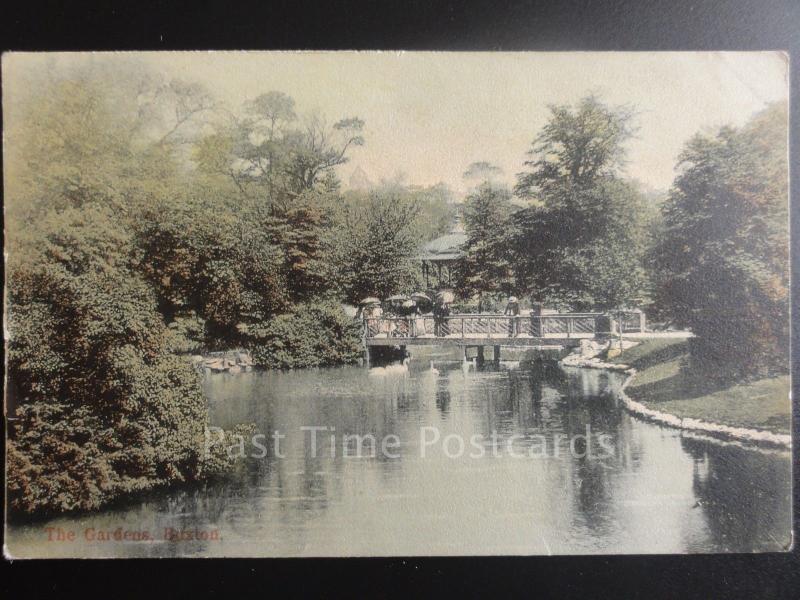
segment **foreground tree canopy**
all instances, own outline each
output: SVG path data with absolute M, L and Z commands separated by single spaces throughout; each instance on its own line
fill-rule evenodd
M 552 106 L 550 120 L 535 140 L 529 153 L 528 171 L 519 174 L 515 190 L 518 195 L 533 201 L 532 206 L 515 214 L 509 243 L 518 291 L 530 294 L 537 300 L 575 310 L 610 309 L 633 304 L 641 304 L 645 297 L 647 281 L 642 266 L 646 243 L 647 209 L 643 196 L 632 184 L 619 176 L 624 163 L 625 143 L 632 134 L 632 112 L 627 107 L 609 107 L 590 95 L 575 107 Z
M 787 110 L 785 105 L 774 105 L 757 115 L 741 129 L 723 127 L 714 135 L 698 134 L 687 143 L 680 158 L 680 172 L 663 210 L 663 231 L 652 253 L 658 285 L 658 307 L 678 324 L 691 328 L 697 335 L 693 357 L 707 373 L 725 377 L 739 377 L 784 372 L 788 369 L 790 292 L 788 252 Z

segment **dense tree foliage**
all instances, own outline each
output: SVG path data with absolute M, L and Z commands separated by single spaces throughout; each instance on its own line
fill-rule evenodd
M 298 196 L 315 188 L 334 175 L 334 168 L 348 162 L 348 150 L 364 144 L 364 122 L 356 117 L 343 118 L 329 126 L 321 116 L 314 114 L 301 118 L 296 114 L 294 100 L 282 92 L 272 91 L 261 95 L 246 104 L 245 115 L 239 116 L 233 115 L 228 123 L 199 141 L 196 158 L 201 169 L 209 173 L 220 174 L 230 178 L 243 197 L 259 200 L 274 210 L 286 211 Z
M 351 197 L 350 201 L 339 206 L 334 216 L 328 242 L 330 260 L 334 270 L 331 274 L 346 301 L 354 305 L 367 296 L 384 298 L 397 293 L 407 292 L 420 286 L 419 267 L 412 258 L 419 248 L 418 227 L 420 198 L 393 190 L 380 190 L 364 195 Z
M 173 355 L 153 290 L 131 267 L 132 237 L 116 224 L 113 211 L 105 207 L 86 207 L 49 214 L 24 250 L 10 255 L 8 284 L 9 318 L 8 369 L 17 409 L 8 446 L 8 488 L 12 506 L 26 510 L 56 510 L 93 509 L 124 494 L 175 481 L 193 480 L 202 474 L 201 440 L 207 414 L 195 373 L 186 360 Z
M 233 210 L 215 211 L 211 202 L 189 198 L 182 202 L 155 207 L 145 212 L 135 227 L 137 243 L 141 249 L 140 269 L 156 291 L 161 312 L 169 323 L 178 315 L 193 312 L 206 320 L 210 340 L 223 342 L 236 332 L 235 328 L 244 315 L 265 318 L 286 308 L 289 300 L 285 276 L 286 269 L 284 251 L 270 231 L 253 220 L 244 219 Z
M 347 149 L 362 144 L 360 119 L 348 118 L 327 129 L 317 117 L 294 129 L 293 100 L 276 92 L 254 99 L 244 117 L 231 117 L 200 86 L 175 80 L 163 82 L 132 62 L 119 74 L 91 61 L 83 68 L 53 77 L 37 74 L 37 95 L 13 103 L 16 112 L 9 133 L 12 149 L 5 160 L 14 175 L 8 178 L 8 370 L 13 399 L 8 478 L 12 507 L 27 511 L 93 509 L 126 494 L 177 481 L 192 481 L 220 467 L 219 457 L 204 463 L 201 437 L 208 416 L 196 374 L 184 352 L 243 344 L 253 347 L 263 365 L 284 367 L 354 361 L 352 324 L 329 295 L 338 293 L 338 270 L 327 258 L 332 212 L 341 200 L 333 168 L 347 159 Z M 299 344 L 301 330 L 312 335 L 312 346 Z M 259 139 L 272 119 L 272 137 Z
M 509 245 L 516 271 L 516 286 L 536 299 L 559 307 L 581 310 L 615 307 L 640 300 L 645 290 L 643 259 L 645 248 L 645 206 L 643 197 L 633 185 L 621 179 L 618 174 L 624 158 L 624 143 L 632 134 L 630 109 L 608 107 L 592 96 L 580 100 L 576 107 L 551 106 L 551 118 L 534 142 L 527 165 L 530 170 L 519 175 L 515 192 L 533 202 L 532 206 L 516 213 L 509 238 Z
M 757 116 L 742 129 L 724 127 L 713 135 L 698 134 L 688 142 L 680 158 L 680 173 L 663 209 L 664 230 L 653 254 L 658 280 L 658 305 L 678 324 L 689 327 L 696 333 L 694 359 L 709 367 L 705 373 L 723 376 L 749 376 L 788 370 L 789 328 L 788 210 L 786 125 L 786 105 L 775 105 Z
M 361 326 L 343 313 L 340 306 L 334 301 L 319 301 L 314 303 L 296 305 L 288 312 L 258 325 L 247 327 L 246 334 L 250 337 L 254 361 L 260 366 L 277 369 L 315 367 L 354 363 L 362 356 Z
M 587 96 L 579 101 L 575 107 L 564 105 L 554 105 L 550 107 L 550 119 L 536 138 L 528 153 L 529 159 L 524 163 L 530 170 L 519 174 L 516 191 L 521 197 L 545 200 L 551 192 L 557 196 L 563 193 L 563 187 L 591 188 L 600 179 L 616 176 L 625 159 L 625 143 L 633 133 L 631 122 L 634 113 L 627 107 L 610 107 L 604 104 L 595 96 Z
M 477 294 L 479 298 L 479 309 L 484 305 L 481 301 L 484 294 L 502 293 L 509 294 L 514 288 L 512 268 L 509 249 L 507 245 L 507 236 L 512 208 L 510 201 L 511 195 L 507 189 L 485 182 L 466 198 L 463 213 L 463 223 L 468 238 L 463 248 L 465 255 L 457 273 L 457 288 L 462 296 L 469 297 Z

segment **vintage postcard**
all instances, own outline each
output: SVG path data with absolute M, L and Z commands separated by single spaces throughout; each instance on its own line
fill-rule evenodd
M 476 52 L 142 52 L 134 53 L 5 53 L 2 62 L 5 229 L 5 557 L 270 557 L 781 552 L 792 548 L 788 143 L 788 54 L 781 52 L 510 53 Z

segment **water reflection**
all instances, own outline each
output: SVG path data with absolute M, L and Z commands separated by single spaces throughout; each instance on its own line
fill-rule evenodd
M 682 448 L 693 457 L 693 489 L 697 497 L 697 505 L 701 507 L 707 518 L 708 536 L 707 544 L 715 551 L 725 552 L 734 551 L 763 551 L 789 548 L 791 544 L 791 484 L 786 463 L 771 456 L 750 451 L 734 445 L 724 446 L 707 444 L 696 439 L 684 438 L 681 442 Z M 739 476 L 742 469 L 748 473 L 747 478 Z
M 371 377 L 361 368 L 209 376 L 205 383 L 214 423 L 224 427 L 251 421 L 267 438 L 267 457 L 249 461 L 230 480 L 157 494 L 146 500 L 95 515 L 58 519 L 45 525 L 76 529 L 133 527 L 161 533 L 168 528 L 183 531 L 217 531 L 222 539 L 99 544 L 79 540 L 70 547 L 46 542 L 42 525 L 16 526 L 9 531 L 9 543 L 16 554 L 157 556 L 208 555 L 251 556 L 288 555 L 499 554 L 744 551 L 781 549 L 787 544 L 790 525 L 790 457 L 770 454 L 684 437 L 679 432 L 638 421 L 619 409 L 611 392 L 620 382 L 601 371 L 562 369 L 541 365 L 531 368 L 512 363 L 465 370 L 458 361 L 437 360 L 437 374 L 429 369 L 430 356 L 413 361 L 407 375 Z M 271 451 L 269 435 L 280 432 L 280 456 Z M 395 442 L 387 453 L 380 445 L 392 435 Z M 310 427 L 316 427 L 316 450 L 312 447 Z M 364 444 L 357 457 L 358 435 Z

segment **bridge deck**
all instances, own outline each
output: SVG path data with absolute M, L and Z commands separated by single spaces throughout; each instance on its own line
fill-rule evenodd
M 453 346 L 507 346 L 530 347 L 572 347 L 580 345 L 582 340 L 605 339 L 608 334 L 605 330 L 607 324 L 602 323 L 603 315 L 599 313 L 544 314 L 542 315 L 461 314 L 437 318 L 427 315 L 404 317 L 368 317 L 364 319 L 364 341 L 366 346 L 448 345 Z M 637 316 L 634 324 L 639 332 L 644 330 L 644 321 Z M 624 324 L 624 328 L 630 329 L 630 324 Z
M 513 337 L 502 334 L 464 335 L 456 334 L 438 337 L 431 335 L 412 337 L 390 336 L 385 335 L 365 338 L 366 346 L 425 345 L 454 346 L 503 346 L 534 347 L 572 347 L 580 345 L 581 339 L 598 339 L 599 335 L 592 333 L 576 334 L 567 337 L 562 334 L 549 334 L 542 337 L 536 337 L 523 334 Z

